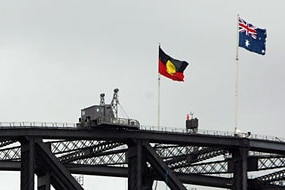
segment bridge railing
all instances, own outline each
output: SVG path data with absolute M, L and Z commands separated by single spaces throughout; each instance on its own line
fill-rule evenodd
M 25 121 L 27 122 L 0 122 L 0 129 L 1 127 L 5 127 L 22 128 L 36 128 L 40 127 L 51 128 L 75 128 L 76 126 L 76 124 L 74 123 L 66 123 L 48 122 L 29 122 Z
M 162 127 L 152 126 L 142 125 L 141 124 L 140 129 L 144 130 L 159 131 L 171 132 L 184 133 L 191 133 L 185 129 L 181 128 L 176 128 Z M 227 136 L 231 137 L 238 136 L 233 132 L 226 131 L 222 131 L 208 130 L 198 129 L 196 132 L 196 134 L 212 135 L 217 136 Z M 257 134 L 251 134 L 247 137 L 242 137 L 244 138 L 255 139 L 268 140 L 281 142 L 285 142 L 285 138 L 280 137 L 263 135 Z
M 68 123 L 48 122 L 37 122 L 31 121 L 33 122 L 24 121 L 26 122 L 0 122 L 0 128 L 5 128 L 9 127 L 14 128 L 62 128 L 71 128 L 75 129 L 77 124 L 73 123 Z M 140 128 L 142 130 L 154 131 L 163 132 L 187 133 L 191 133 L 185 129 L 181 128 L 160 127 L 156 126 L 145 125 L 141 125 Z M 236 136 L 233 132 L 225 131 L 205 130 L 199 129 L 195 132 L 198 134 L 210 135 L 219 136 L 227 136 L 231 137 Z M 247 138 L 254 139 L 269 140 L 281 142 L 285 142 L 285 138 L 263 135 L 254 134 L 250 134 Z

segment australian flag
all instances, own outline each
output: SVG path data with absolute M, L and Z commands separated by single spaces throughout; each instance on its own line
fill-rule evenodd
M 265 48 L 265 46 L 267 34 L 266 33 L 266 29 L 261 29 L 256 27 L 240 18 L 239 19 L 239 47 L 242 47 L 250 51 L 263 55 L 265 55 L 266 46 Z

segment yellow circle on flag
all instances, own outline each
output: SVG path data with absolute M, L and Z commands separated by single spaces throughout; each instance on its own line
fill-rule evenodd
M 168 74 L 169 73 L 170 75 L 174 75 L 172 74 L 176 73 L 176 68 L 174 64 L 169 60 L 168 60 L 166 64 L 166 69 Z

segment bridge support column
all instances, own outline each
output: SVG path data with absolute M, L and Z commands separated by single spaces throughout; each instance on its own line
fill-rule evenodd
M 150 174 L 149 168 L 147 168 L 146 161 L 144 154 L 143 155 L 142 141 L 138 140 L 135 144 L 130 144 L 128 150 L 128 169 L 129 167 L 128 174 L 128 189 L 131 190 L 152 190 L 153 179 L 152 178 Z
M 233 183 L 233 190 L 247 190 L 248 186 L 247 179 L 247 174 L 248 162 L 247 164 L 248 158 L 248 148 L 246 148 L 242 147 L 234 150 L 232 155 L 233 157 L 233 162 L 234 166 L 233 171 L 234 176 Z
M 34 181 L 35 161 L 35 140 L 32 138 L 27 138 L 21 141 L 21 185 L 21 190 L 34 190 Z
M 50 173 L 48 172 L 44 175 L 38 176 L 37 190 L 50 190 L 51 188 Z

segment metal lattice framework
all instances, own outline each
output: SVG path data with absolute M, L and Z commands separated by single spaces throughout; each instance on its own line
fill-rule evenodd
M 68 128 L 33 127 L 2 127 L 0 137 L 0 170 L 21 171 L 21 190 L 32 190 L 34 186 L 34 174 L 38 175 L 38 189 L 49 190 L 51 185 L 56 189 L 76 190 L 84 188 L 73 178 L 72 174 L 82 174 L 125 177 L 129 177 L 129 190 L 151 190 L 154 179 L 164 181 L 167 175 L 167 185 L 174 190 L 186 189 L 185 184 L 203 185 L 213 187 L 219 187 L 227 189 L 285 189 L 285 142 L 250 138 L 242 138 L 234 136 L 227 136 L 204 134 L 195 134 L 163 131 L 133 130 L 118 130 L 107 126 L 103 128 L 86 129 Z

